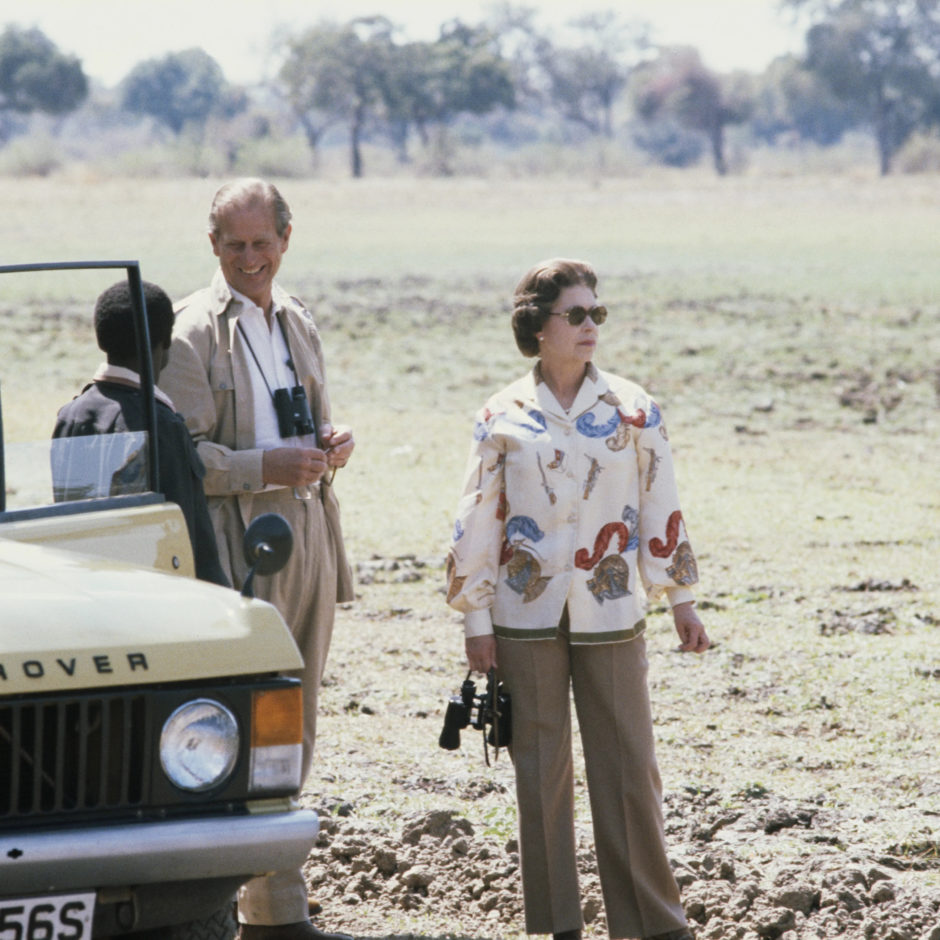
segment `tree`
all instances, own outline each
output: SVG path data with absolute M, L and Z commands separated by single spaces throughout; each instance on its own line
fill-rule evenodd
M 280 71 L 280 79 L 285 87 L 287 98 L 303 129 L 314 156 L 323 135 L 330 125 L 343 120 L 349 128 L 351 174 L 358 179 L 364 173 L 361 146 L 367 123 L 378 114 L 383 103 L 383 77 L 388 71 L 392 45 L 392 24 L 383 16 L 355 19 L 344 25 L 326 23 L 312 28 L 289 43 L 288 55 Z
M 431 107 L 427 117 L 440 124 L 445 124 L 461 113 L 482 115 L 500 106 L 510 108 L 514 106 L 515 100 L 510 64 L 501 56 L 495 36 L 484 25 L 471 26 L 455 20 L 442 27 L 439 37 L 430 48 L 430 96 Z
M 648 27 L 644 24 L 629 24 L 622 21 L 617 13 L 608 11 L 584 15 L 570 24 L 582 33 L 584 41 L 575 47 L 559 47 L 543 36 L 537 45 L 539 65 L 547 78 L 547 98 L 565 119 L 584 126 L 593 134 L 614 137 L 613 114 L 615 103 L 626 85 L 632 70 L 648 46 Z
M 745 121 L 753 108 L 753 93 L 748 76 L 743 73 L 720 75 L 706 68 L 696 50 L 688 46 L 662 49 L 658 59 L 642 67 L 638 72 L 634 95 L 637 112 L 646 122 L 669 117 L 685 128 L 703 133 L 709 141 L 715 170 L 720 176 L 728 172 L 725 151 L 725 127 Z
M 245 106 L 244 97 L 228 84 L 218 63 L 201 48 L 193 48 L 140 63 L 128 75 L 121 84 L 120 103 L 122 108 L 131 113 L 153 116 L 178 135 L 188 124 L 203 128 L 210 115 L 233 116 Z
M 540 62 L 546 40 L 542 35 L 536 25 L 538 10 L 534 7 L 513 4 L 510 0 L 498 0 L 491 4 L 487 22 L 489 28 L 499 40 L 501 54 L 508 59 L 516 106 L 538 108 L 544 103 L 546 97 L 544 83 L 538 79 L 542 70 Z
M 510 63 L 501 54 L 494 34 L 484 25 L 472 26 L 455 20 L 442 26 L 438 39 L 433 42 L 416 42 L 397 47 L 383 92 L 388 118 L 399 130 L 399 137 L 411 125 L 417 130 L 423 145 L 428 146 L 431 141 L 431 128 L 437 129 L 437 142 L 443 151 L 447 126 L 460 114 L 484 115 L 498 107 L 512 108 L 515 104 L 515 90 Z M 442 172 L 449 172 L 445 159 L 441 166 Z
M 0 112 L 10 111 L 26 114 L 37 110 L 58 116 L 72 111 L 84 101 L 88 93 L 88 83 L 79 59 L 63 54 L 39 29 L 21 29 L 9 25 L 0 36 Z
M 756 137 L 772 144 L 776 144 L 782 135 L 796 135 L 799 139 L 826 146 L 837 143 L 847 131 L 864 122 L 866 116 L 857 105 L 836 96 L 817 74 L 806 68 L 804 63 L 796 55 L 788 54 L 774 60 L 757 82 L 754 111 L 748 125 Z
M 393 25 L 383 17 L 370 17 L 339 26 L 334 24 L 319 25 L 294 41 L 279 75 L 314 153 L 327 127 L 342 121 L 349 127 L 352 176 L 362 176 L 361 139 L 370 125 L 388 129 L 403 161 L 406 157 L 409 128 L 416 128 L 425 146 L 431 142 L 430 127 L 442 129 L 459 113 L 482 114 L 500 105 L 513 105 L 513 87 L 508 63 L 499 54 L 493 35 L 483 27 L 474 27 L 455 21 L 442 27 L 438 40 L 396 44 Z
M 940 0 L 784 0 L 790 7 L 808 11 L 816 20 L 806 33 L 806 68 L 816 74 L 836 97 L 863 112 L 872 126 L 877 144 L 881 175 L 888 175 L 895 154 L 915 130 L 935 126 L 940 122 L 940 90 L 937 86 L 937 75 L 940 68 Z

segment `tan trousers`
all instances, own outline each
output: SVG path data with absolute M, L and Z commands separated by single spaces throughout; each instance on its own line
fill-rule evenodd
M 255 596 L 272 602 L 284 616 L 304 659 L 304 669 L 297 674 L 303 681 L 304 727 L 301 789 L 310 771 L 314 749 L 319 692 L 332 634 L 337 598 L 337 551 L 324 520 L 323 507 L 318 496 L 310 500 L 296 500 L 289 488 L 256 495 L 252 506 L 253 516 L 277 511 L 291 523 L 294 539 L 293 552 L 286 568 L 273 576 L 255 578 Z M 279 872 L 253 879 L 241 888 L 238 895 L 239 922 L 264 925 L 297 923 L 308 918 L 307 890 L 302 871 L 298 869 Z M 229 547 L 233 558 L 237 548 L 234 544 Z M 243 574 L 233 583 L 240 588 Z
M 610 938 L 642 938 L 686 926 L 686 920 L 666 851 L 661 804 L 661 783 L 655 757 L 647 678 L 648 666 L 644 636 L 625 642 L 590 645 L 570 645 L 566 610 L 556 639 L 532 641 L 498 639 L 498 673 L 512 695 L 512 758 L 515 765 L 526 932 L 551 934 L 582 927 L 573 817 L 573 769 L 569 688 L 573 688 L 585 759 L 597 859 Z

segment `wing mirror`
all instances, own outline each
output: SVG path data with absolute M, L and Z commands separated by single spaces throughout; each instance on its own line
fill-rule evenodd
M 241 596 L 248 598 L 253 598 L 253 581 L 256 574 L 267 576 L 282 570 L 291 555 L 293 544 L 293 538 L 290 526 L 283 517 L 275 513 L 266 513 L 255 518 L 246 531 L 243 542 L 244 555 L 250 569 L 241 590 Z

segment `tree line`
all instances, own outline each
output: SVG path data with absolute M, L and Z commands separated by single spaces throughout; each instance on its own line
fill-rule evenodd
M 120 82 L 108 105 L 122 114 L 147 117 L 173 135 L 213 135 L 228 148 L 233 161 L 243 140 L 274 134 L 275 113 L 302 132 L 315 165 L 326 138 L 343 131 L 352 176 L 364 175 L 363 143 L 384 143 L 406 164 L 414 146 L 445 153 L 455 122 L 476 119 L 481 132 L 508 148 L 541 137 L 572 145 L 590 137 L 615 141 L 627 139 L 656 163 L 681 167 L 696 163 L 707 153 L 717 173 L 728 172 L 727 131 L 731 126 L 744 126 L 753 140 L 773 146 L 798 140 L 830 147 L 851 130 L 867 130 L 874 140 L 880 173 L 890 173 L 895 155 L 916 132 L 933 133 L 940 125 L 940 0 L 782 0 L 782 7 L 806 18 L 805 52 L 777 57 L 762 74 L 717 72 L 706 65 L 695 47 L 655 47 L 647 24 L 628 21 L 614 10 L 586 13 L 574 20 L 564 44 L 539 27 L 536 9 L 504 2 L 484 23 L 446 22 L 434 41 L 408 41 L 384 15 L 321 23 L 280 42 L 277 74 L 260 87 L 246 88 L 229 83 L 217 62 L 201 49 L 190 49 L 141 62 Z M 0 36 L 0 146 L 28 130 L 30 114 L 66 115 L 88 104 L 91 90 L 80 60 L 61 51 L 39 30 L 8 26 Z M 438 168 L 447 173 L 446 156 Z

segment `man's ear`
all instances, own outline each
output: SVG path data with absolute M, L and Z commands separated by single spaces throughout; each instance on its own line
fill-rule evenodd
M 151 358 L 154 377 L 154 382 L 157 382 L 160 374 L 167 365 L 170 357 L 170 345 L 166 341 L 162 340 L 153 345 L 151 351 Z
M 211 232 L 208 235 L 208 236 L 212 245 L 214 254 L 218 257 L 220 257 L 220 250 L 217 238 L 215 233 Z
M 281 237 L 282 241 L 282 253 L 287 250 L 289 243 L 290 236 L 292 232 L 292 225 L 289 223 L 286 228 L 284 233 Z

